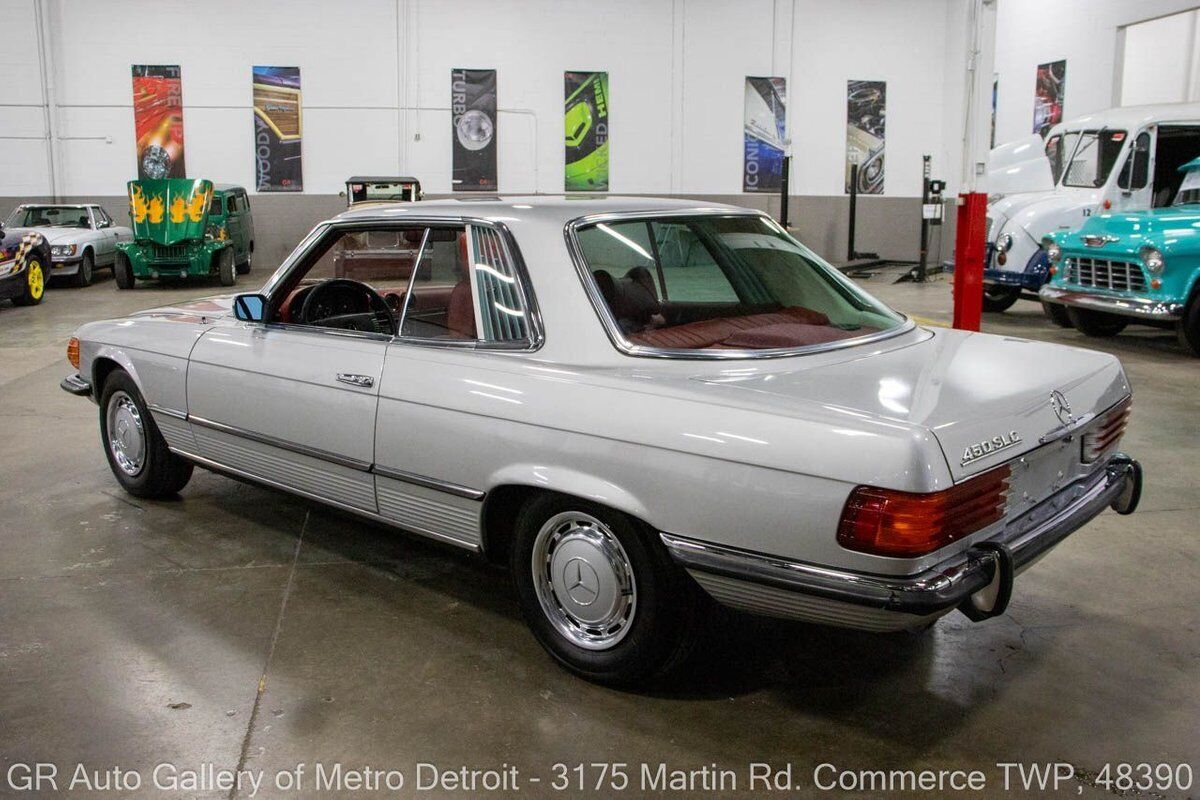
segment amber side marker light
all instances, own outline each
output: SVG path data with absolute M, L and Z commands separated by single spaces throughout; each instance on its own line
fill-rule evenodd
M 860 485 L 853 490 L 844 507 L 837 535 L 838 542 L 847 549 L 878 555 L 898 557 L 915 557 L 927 554 L 1003 519 L 1010 472 L 1009 466 L 1001 466 L 943 491 L 928 493 L 910 493 Z
M 80 362 L 80 344 L 78 338 L 72 337 L 69 341 L 67 347 L 67 359 L 72 366 L 78 369 Z

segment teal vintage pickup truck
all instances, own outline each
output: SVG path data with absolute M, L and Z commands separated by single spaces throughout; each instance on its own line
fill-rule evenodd
M 1091 217 L 1078 231 L 1052 233 L 1042 241 L 1051 264 L 1052 280 L 1041 289 L 1039 296 L 1057 318 L 1064 316 L 1076 328 L 1089 336 L 1114 336 L 1132 322 L 1177 330 L 1181 345 L 1193 355 L 1200 355 L 1200 157 L 1181 166 L 1184 176 L 1171 206 L 1152 210 L 1104 214 Z

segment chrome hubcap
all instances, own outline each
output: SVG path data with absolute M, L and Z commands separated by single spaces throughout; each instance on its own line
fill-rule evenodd
M 130 396 L 121 390 L 114 393 L 110 399 L 107 412 L 108 445 L 115 461 L 123 472 L 132 477 L 138 475 L 144 466 L 146 447 L 144 427 L 140 412 Z
M 578 647 L 593 650 L 609 649 L 619 643 L 629 631 L 636 611 L 636 585 L 631 564 L 621 543 L 607 526 L 599 520 L 583 512 L 569 511 L 551 517 L 539 531 L 535 540 L 531 564 L 537 595 L 543 611 L 557 631 Z

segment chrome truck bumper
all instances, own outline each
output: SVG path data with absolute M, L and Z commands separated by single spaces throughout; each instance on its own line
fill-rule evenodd
M 1004 612 L 1012 578 L 1108 507 L 1122 514 L 1133 513 L 1141 496 L 1142 472 L 1139 463 L 1127 456 L 1117 453 L 1100 469 L 1056 494 L 1007 525 L 1002 533 L 916 575 L 897 577 L 850 572 L 692 540 L 665 533 L 659 535 L 674 559 L 685 568 L 710 595 L 723 604 L 760 614 L 880 632 L 918 627 L 959 607 L 974 620 Z M 991 605 L 985 610 L 978 610 L 982 597 Z
M 1176 321 L 1182 318 L 1185 306 L 1181 303 L 1163 302 L 1145 298 L 1109 296 L 1065 289 L 1047 284 L 1040 289 L 1039 298 L 1046 302 L 1105 312 L 1122 316 L 1146 320 Z

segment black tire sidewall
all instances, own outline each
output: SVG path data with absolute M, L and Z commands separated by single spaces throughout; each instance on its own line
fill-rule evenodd
M 1064 306 L 1060 304 L 1043 301 L 1041 303 L 1045 316 L 1056 325 L 1065 328 L 1072 328 L 1073 326 Z
M 1003 287 L 992 287 L 996 290 L 1003 289 L 1004 294 L 995 296 L 989 296 L 985 286 L 982 303 L 983 310 L 991 312 L 1003 312 L 1012 306 L 1019 300 L 1021 291 L 1019 288 Z
M 117 286 L 121 289 L 128 289 L 133 288 L 135 280 L 130 262 L 128 256 L 119 251 L 113 266 L 114 278 Z
M 644 526 L 624 514 L 574 497 L 547 493 L 530 500 L 518 515 L 511 557 L 511 568 L 523 614 L 540 643 L 553 657 L 570 670 L 590 680 L 610 684 L 628 684 L 653 676 L 669 665 L 683 635 L 687 635 L 694 604 L 694 587 L 685 584 L 690 580 L 669 558 L 664 549 L 650 538 Z M 556 514 L 573 510 L 589 514 L 606 524 L 620 542 L 632 566 L 637 593 L 637 603 L 631 628 L 618 644 L 607 650 L 587 650 L 569 641 L 556 630 L 543 611 L 535 589 L 531 561 L 536 535 L 545 521 Z
M 1178 337 L 1181 345 L 1194 356 L 1200 356 L 1200 289 L 1196 289 L 1193 293 L 1178 324 Z
M 232 247 L 227 247 L 220 252 L 218 256 L 218 277 L 222 286 L 232 286 L 236 284 L 237 280 L 237 271 L 234 261 Z
M 112 472 L 123 488 L 132 495 L 143 497 L 156 497 L 162 494 L 163 473 L 170 469 L 171 454 L 136 384 L 127 372 L 116 368 L 106 379 L 101 396 L 99 409 L 101 443 Z M 137 407 L 142 420 L 146 442 L 146 463 L 138 476 L 128 476 L 117 464 L 109 446 L 107 424 L 107 411 L 111 397 L 118 391 L 124 391 L 132 400 Z
M 93 281 L 94 277 L 94 260 L 90 250 L 85 250 L 80 262 L 79 268 L 76 277 L 76 284 L 81 287 L 89 286 Z
M 1115 315 L 1072 307 L 1068 307 L 1066 311 L 1069 318 L 1075 328 L 1086 335 L 1096 337 L 1110 337 L 1118 334 L 1128 325 L 1128 320 Z

